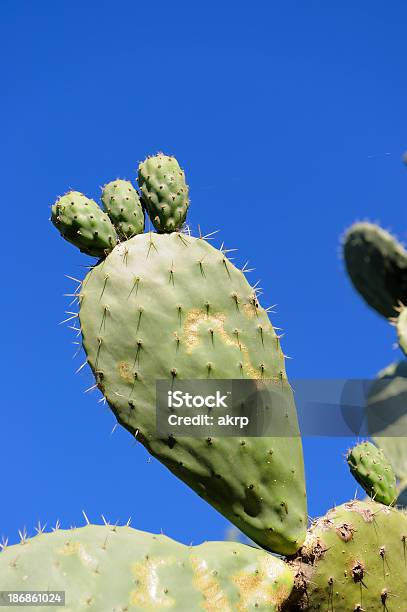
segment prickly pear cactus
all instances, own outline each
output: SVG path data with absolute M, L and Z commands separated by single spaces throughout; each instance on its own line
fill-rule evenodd
M 96 257 L 105 257 L 107 253 L 113 249 L 117 242 L 117 237 L 115 229 L 106 213 L 102 212 L 97 203 L 76 191 L 71 191 L 58 199 L 52 207 L 52 214 L 51 218 L 52 222 L 65 239 L 76 246 L 83 252 Z
M 289 601 L 284 609 L 290 612 L 309 610 L 344 612 L 368 611 L 375 612 L 405 612 L 407 599 L 406 560 L 407 520 L 405 513 L 372 501 L 353 501 L 328 511 L 326 516 L 315 521 L 309 531 L 305 542 L 297 558 L 290 562 L 296 574 L 294 591 Z
M 85 610 L 91 612 L 112 611 L 117 612 L 149 610 L 175 610 L 179 612 L 203 611 L 210 612 L 220 611 L 224 612 L 265 610 L 277 612 L 290 593 L 293 585 L 293 573 L 284 562 L 258 549 L 232 542 L 207 542 L 198 546 L 184 546 L 163 535 L 154 535 L 126 527 L 89 525 L 75 530 L 58 530 L 51 533 L 43 533 L 4 549 L 0 554 L 0 570 L 2 591 L 31 590 L 52 590 L 65 591 L 65 606 L 51 608 L 67 612 Z M 30 610 L 44 610 L 35 605 Z
M 396 482 L 396 478 L 392 467 L 381 449 L 370 442 L 366 441 L 361 443 L 350 449 L 347 455 L 347 460 L 351 473 L 366 492 L 371 497 L 376 501 L 388 505 L 394 505 L 398 497 Z
M 218 250 L 202 239 L 178 233 L 164 234 L 147 233 L 120 244 L 100 265 L 93 268 L 84 281 L 80 293 L 80 320 L 85 352 L 99 386 L 119 421 L 155 456 L 252 539 L 264 547 L 283 554 L 295 553 L 305 537 L 306 523 L 306 500 L 302 451 L 294 402 L 280 418 L 290 424 L 287 437 L 265 438 L 160 438 L 156 432 L 156 409 L 155 386 L 157 379 L 269 379 L 291 391 L 287 382 L 279 339 L 244 275 Z
M 174 157 L 159 154 L 147 158 L 144 162 L 140 163 L 138 171 L 138 181 L 141 192 L 143 203 L 156 230 L 160 232 L 172 232 L 183 225 L 189 205 L 188 192 L 188 187 L 185 181 L 185 174 Z
M 119 237 L 122 240 L 126 240 L 144 231 L 144 212 L 142 208 L 138 194 L 130 181 L 117 179 L 106 184 L 103 188 L 101 197 L 104 209 L 107 213 L 115 227 Z
M 303 458 L 295 405 L 285 372 L 284 358 L 278 336 L 243 273 L 228 260 L 224 252 L 213 248 L 206 240 L 170 230 L 183 221 L 187 204 L 183 173 L 176 176 L 178 164 L 172 157 L 158 156 L 146 160 L 139 171 L 149 192 L 164 183 L 163 197 L 167 198 L 175 189 L 178 194 L 173 207 L 171 197 L 160 221 L 160 230 L 168 233 L 143 233 L 121 243 L 87 275 L 80 289 L 80 323 L 84 348 L 98 385 L 121 424 L 157 458 L 254 541 L 265 548 L 283 554 L 293 554 L 305 538 L 307 516 Z M 275 437 L 239 437 L 180 438 L 158 436 L 156 428 L 156 380 L 209 379 L 267 380 L 275 387 L 283 390 L 287 400 L 277 416 L 281 424 Z M 158 201 L 157 194 L 150 199 L 154 206 Z M 157 211 L 150 206 L 149 213 L 155 215 Z
M 350 278 L 355 288 L 369 305 L 382 315 L 386 317 L 395 316 L 396 312 L 395 308 L 399 302 L 407 303 L 407 253 L 403 246 L 389 233 L 375 224 L 365 222 L 352 225 L 345 234 L 343 241 L 343 249 L 345 265 Z

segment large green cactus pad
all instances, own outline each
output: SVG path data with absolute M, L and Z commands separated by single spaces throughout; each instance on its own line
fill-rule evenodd
M 163 535 L 154 535 L 126 527 L 89 525 L 78 529 L 42 533 L 19 544 L 8 547 L 0 553 L 1 589 L 6 591 L 29 590 L 54 590 L 65 591 L 66 605 L 51 608 L 63 612 L 118 612 L 172 610 L 178 612 L 204 611 L 209 612 L 225 612 L 266 610 L 277 612 L 293 587 L 293 573 L 282 561 L 263 551 L 242 544 L 229 542 L 209 542 L 193 547 L 184 546 Z M 28 609 L 39 612 L 45 608 L 33 606 Z
M 155 384 L 157 379 L 216 379 L 263 378 L 288 387 L 279 340 L 265 312 L 258 303 L 255 293 L 240 270 L 236 269 L 223 253 L 212 247 L 204 240 L 179 233 L 165 234 L 149 233 L 137 236 L 117 246 L 111 254 L 88 274 L 81 290 L 80 318 L 84 347 L 100 388 L 118 419 L 155 456 L 252 539 L 264 547 L 285 554 L 295 553 L 305 537 L 306 523 L 306 500 L 302 451 L 294 403 L 282 411 L 281 420 L 290 424 L 288 437 L 243 438 L 229 437 L 164 439 L 156 435 Z
M 126 240 L 144 231 L 144 212 L 142 208 L 138 194 L 130 181 L 117 179 L 108 183 L 103 187 L 101 199 L 105 210 L 109 216 L 116 229 L 120 239 Z
M 354 286 L 367 303 L 379 313 L 386 317 L 391 317 L 396 315 L 395 308 L 399 302 L 407 302 L 407 253 L 403 246 L 389 233 L 375 224 L 365 222 L 353 224 L 345 234 L 343 250 L 347 271 Z
M 183 225 L 189 205 L 188 187 L 185 181 L 184 171 L 180 167 L 177 160 L 173 157 L 161 154 L 147 158 L 144 162 L 140 163 L 138 170 L 138 181 L 143 203 L 155 228 L 160 232 L 172 232 Z
M 326 516 L 317 520 L 310 529 L 299 557 L 291 563 L 296 570 L 296 583 L 292 598 L 285 609 L 290 612 L 297 610 L 347 612 L 405 612 L 407 599 L 406 558 L 407 518 L 404 512 L 370 501 L 353 501 L 328 511 Z
M 349 451 L 347 456 L 347 460 L 351 473 L 367 493 L 371 497 L 376 501 L 388 505 L 392 505 L 396 502 L 397 496 L 396 478 L 393 469 L 383 451 L 379 448 L 370 442 L 366 441 L 358 444 Z
M 58 199 L 52 207 L 51 221 L 65 239 L 76 246 L 83 252 L 96 257 L 105 257 L 107 253 L 111 251 L 117 242 L 116 231 L 107 214 L 102 211 L 94 200 L 89 199 L 81 193 L 76 191 L 71 191 Z

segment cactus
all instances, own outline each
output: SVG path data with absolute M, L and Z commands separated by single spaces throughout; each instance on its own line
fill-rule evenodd
M 146 233 L 121 244 L 100 265 L 93 268 L 84 281 L 81 291 L 80 320 L 85 351 L 100 388 L 118 419 L 155 456 L 255 541 L 268 549 L 285 554 L 295 552 L 305 535 L 306 509 L 302 451 L 293 401 L 288 405 L 289 415 L 281 414 L 291 427 L 286 438 L 193 438 L 163 439 L 156 434 L 155 383 L 157 379 L 232 379 L 245 378 L 274 380 L 276 385 L 283 385 L 291 395 L 284 368 L 284 358 L 277 335 L 243 274 L 219 251 L 202 239 L 177 233 L 167 234 Z M 231 468 L 240 465 L 238 472 Z
M 366 441 L 361 443 L 350 449 L 347 455 L 347 460 L 351 473 L 366 492 L 371 497 L 376 501 L 388 505 L 393 505 L 397 498 L 396 478 L 393 470 L 383 451 L 370 442 Z
M 276 332 L 243 274 L 227 259 L 225 251 L 215 249 L 203 239 L 180 233 L 188 207 L 188 189 L 176 159 L 160 154 L 140 164 L 139 177 L 143 203 L 159 233 L 144 233 L 140 214 L 138 227 L 132 218 L 135 208 L 140 213 L 136 192 L 126 181 L 114 181 L 105 187 L 101 198 L 123 241 L 113 249 L 102 249 L 99 256 L 106 258 L 91 269 L 79 288 L 80 318 L 83 345 L 98 386 L 119 421 L 154 456 L 229 519 L 258 546 L 288 556 L 283 561 L 255 547 L 233 542 L 212 542 L 189 548 L 164 537 L 142 533 L 126 527 L 88 526 L 78 530 L 40 535 L 4 551 L 0 556 L 1 589 L 37 588 L 44 581 L 44 588 L 66 590 L 76 608 L 121 610 L 154 609 L 245 611 L 261 609 L 290 612 L 312 610 L 404 612 L 407 596 L 405 574 L 407 515 L 391 507 L 397 494 L 395 476 L 383 453 L 368 441 L 357 446 L 347 454 L 350 470 L 375 501 L 353 501 L 332 510 L 314 522 L 306 534 L 306 501 L 302 449 L 292 392 L 285 374 L 284 358 Z M 196 438 L 159 435 L 156 425 L 156 380 L 167 379 L 174 387 L 185 379 L 250 379 L 257 390 L 266 381 L 279 392 L 278 437 L 220 437 Z M 371 306 L 388 317 L 406 290 L 407 253 L 389 234 L 371 224 L 356 224 L 345 237 L 345 258 L 353 282 Z M 369 418 L 374 420 L 375 406 L 397 394 L 397 367 L 383 375 L 384 384 L 369 394 Z M 89 234 L 87 252 L 96 248 Z
M 103 188 L 101 197 L 104 209 L 107 213 L 115 227 L 119 237 L 122 240 L 126 240 L 144 231 L 144 212 L 137 192 L 129 181 L 117 179 L 106 184 Z
M 86 610 L 90 612 L 143 610 L 212 611 L 219 610 L 223 612 L 265 610 L 277 612 L 290 593 L 293 585 L 293 573 L 283 561 L 267 553 L 243 544 L 228 542 L 206 542 L 197 546 L 185 546 L 165 536 L 143 533 L 128 526 L 90 525 L 72 530 L 57 530 L 52 533 L 40 533 L 32 539 L 24 539 L 18 544 L 5 548 L 0 554 L 0 570 L 2 591 L 33 590 L 46 590 L 65 591 L 66 605 L 52 608 L 60 610 Z M 44 608 L 35 606 L 29 609 L 40 610 Z
M 158 459 L 255 542 L 267 549 L 283 554 L 293 554 L 304 540 L 307 524 L 306 497 L 302 448 L 292 391 L 285 374 L 284 357 L 278 336 L 243 273 L 228 260 L 225 253 L 214 248 L 204 239 L 170 231 L 184 221 L 188 203 L 188 189 L 175 158 L 159 155 L 147 159 L 140 167 L 139 176 L 144 200 L 150 215 L 158 214 L 160 219 L 151 218 L 163 233 L 140 234 L 120 243 L 107 257 L 92 269 L 83 282 L 79 292 L 80 318 L 83 346 L 99 387 L 120 423 Z M 242 437 L 177 438 L 158 435 L 156 425 L 156 380 L 209 379 L 249 379 L 260 382 L 267 380 L 281 396 L 280 412 L 275 421 L 274 437 Z M 109 183 L 103 192 L 104 206 L 108 208 L 109 194 L 116 189 L 123 191 L 124 182 Z M 174 191 L 179 195 L 159 212 L 153 207 Z M 155 186 L 159 192 L 161 178 L 163 182 L 162 196 L 153 193 Z
M 65 239 L 76 246 L 83 252 L 96 257 L 103 257 L 114 248 L 117 242 L 117 237 L 116 232 L 107 214 L 101 211 L 96 202 L 87 198 L 82 194 L 76 191 L 72 191 L 67 193 L 56 201 L 52 208 L 52 214 L 51 219 L 54 225 Z
M 140 163 L 138 171 L 138 181 L 142 196 L 143 203 L 156 230 L 160 232 L 171 232 L 181 227 L 185 219 L 189 204 L 188 193 L 188 187 L 185 181 L 185 175 L 175 158 L 160 153 L 155 156 L 148 157 L 144 162 Z
M 343 241 L 343 250 L 346 269 L 355 288 L 369 305 L 382 315 L 386 317 L 395 316 L 398 302 L 407 302 L 407 253 L 402 244 L 397 241 L 391 234 L 374 224 L 365 222 L 353 224 L 345 234 Z
M 369 500 L 364 502 L 360 501 L 352 501 L 329 511 L 326 516 L 315 521 L 308 532 L 306 540 L 297 557 L 289 562 L 296 574 L 294 590 L 284 609 L 288 612 L 303 610 L 331 610 L 337 612 L 375 611 L 404 612 L 407 600 L 406 561 L 407 519 L 405 513 Z
M 80 321 L 84 348 L 98 385 L 120 423 L 158 459 L 229 519 L 251 539 L 265 548 L 283 554 L 293 554 L 304 540 L 307 525 L 306 498 L 302 449 L 292 392 L 286 378 L 284 360 L 278 336 L 243 273 L 228 260 L 225 253 L 214 248 L 202 238 L 175 232 L 139 234 L 120 244 L 88 274 L 80 290 Z M 156 380 L 215 379 L 242 379 L 267 380 L 284 393 L 285 401 L 278 416 L 283 426 L 275 437 L 162 438 L 156 431 Z M 141 174 L 157 166 L 157 173 L 164 172 L 159 163 L 174 169 L 179 166 L 173 158 L 158 156 L 142 164 Z M 160 225 L 168 230 L 172 225 Z

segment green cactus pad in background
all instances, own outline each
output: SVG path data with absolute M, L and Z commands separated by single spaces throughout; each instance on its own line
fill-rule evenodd
M 367 303 L 379 313 L 386 317 L 391 317 L 396 315 L 395 307 L 401 302 L 407 302 L 407 253 L 403 246 L 389 233 L 375 224 L 365 222 L 355 224 L 349 228 L 344 237 L 343 253 L 347 271 L 354 286 Z
M 65 606 L 56 606 L 51 609 L 67 612 L 87 611 L 92 612 L 128 612 L 139 610 L 161 610 L 223 612 L 267 610 L 277 612 L 290 593 L 293 585 L 293 573 L 284 562 L 263 551 L 242 544 L 229 542 L 209 542 L 196 546 L 185 546 L 165 536 L 146 533 L 128 527 L 90 525 L 71 530 L 57 530 L 52 533 L 43 533 L 4 549 L 0 554 L 1 587 L 3 591 L 38 590 L 65 591 Z M 30 610 L 41 611 L 42 607 L 33 606 Z
M 102 200 L 104 208 L 115 227 L 121 240 L 126 240 L 144 231 L 144 212 L 137 192 L 129 181 L 117 179 L 108 183 L 103 187 L 102 194 Z
M 407 518 L 405 513 L 369 500 L 364 502 L 360 501 L 353 501 L 333 509 L 313 524 L 309 531 L 305 542 L 297 558 L 291 562 L 296 574 L 294 591 L 292 596 L 284 609 L 288 612 L 322 610 L 341 612 L 369 611 L 374 612 L 405 612 L 407 599 L 406 560 Z
M 366 441 L 359 444 L 348 451 L 347 460 L 351 472 L 357 482 L 361 485 L 368 495 L 378 502 L 388 505 L 392 505 L 396 502 L 397 496 L 396 478 L 393 470 L 383 451 L 370 442 Z
M 391 464 L 396 476 L 399 481 L 398 488 L 401 491 L 407 487 L 407 373 L 407 361 L 403 360 L 388 366 L 379 373 L 369 392 L 368 399 L 368 423 L 369 431 L 376 445 L 383 449 Z M 406 505 L 406 494 L 401 500 L 400 496 L 396 504 Z
M 398 310 L 399 310 L 399 314 L 395 322 L 397 333 L 398 341 L 399 345 L 403 352 L 407 355 L 407 308 L 404 306 L 400 306 Z
M 113 249 L 117 242 L 117 237 L 115 229 L 110 220 L 107 214 L 100 209 L 96 202 L 76 191 L 72 191 L 59 198 L 52 207 L 52 213 L 51 220 L 62 236 L 68 241 L 76 246 L 83 252 L 96 257 L 105 257 L 107 253 Z
M 93 268 L 84 281 L 81 290 L 80 322 L 87 358 L 100 388 L 118 419 L 156 457 L 253 540 L 265 548 L 284 554 L 292 554 L 299 548 L 305 536 L 307 520 L 303 457 L 294 401 L 277 416 L 284 422 L 286 437 L 164 438 L 157 436 L 155 386 L 158 379 L 267 379 L 291 391 L 286 378 L 284 360 L 279 340 L 268 318 L 243 274 L 219 251 L 202 239 L 176 232 L 169 234 L 141 234 L 121 244 L 99 265 Z
M 140 188 L 143 203 L 155 228 L 160 232 L 172 232 L 181 227 L 185 219 L 189 205 L 188 192 L 188 187 L 185 181 L 185 175 L 175 158 L 160 153 L 155 156 L 148 157 L 144 162 L 140 163 L 138 170 L 138 183 Z

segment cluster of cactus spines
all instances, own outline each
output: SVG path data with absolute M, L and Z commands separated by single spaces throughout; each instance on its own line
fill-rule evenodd
M 358 444 L 347 452 L 347 460 L 351 473 L 368 495 L 376 501 L 389 506 L 395 504 L 398 495 L 395 474 L 391 465 L 382 450 L 369 441 Z
M 140 164 L 138 170 L 138 181 L 143 203 L 155 228 L 159 232 L 172 232 L 181 227 L 184 222 L 189 205 L 188 186 L 185 180 L 185 174 L 174 157 L 160 153 L 155 156 L 147 157 L 145 161 Z
M 65 239 L 76 246 L 84 253 L 97 257 L 103 257 L 114 248 L 117 242 L 117 233 L 107 214 L 100 209 L 96 202 L 76 191 L 71 191 L 58 199 L 52 207 L 52 214 L 51 219 L 54 225 Z
M 405 513 L 372 501 L 359 501 L 355 500 L 333 509 L 323 517 L 315 521 L 308 532 L 306 540 L 299 553 L 290 563 L 296 574 L 294 590 L 285 608 L 288 612 L 303 610 L 324 610 L 338 612 L 360 612 L 365 611 L 380 612 L 404 612 L 406 608 L 407 596 L 406 563 L 407 517 Z
M 343 240 L 343 251 L 346 268 L 353 285 L 367 303 L 380 314 L 388 318 L 396 315 L 396 307 L 399 302 L 407 302 L 407 253 L 402 244 L 388 232 L 375 224 L 364 222 L 352 225 L 345 234 Z
M 306 498 L 302 449 L 295 407 L 285 373 L 284 358 L 278 336 L 243 273 L 228 260 L 223 252 L 216 249 L 203 239 L 175 232 L 168 234 L 141 234 L 120 245 L 100 265 L 93 268 L 86 278 L 81 289 L 80 321 L 84 348 L 98 384 L 119 422 L 141 441 L 150 452 L 257 543 L 276 552 L 288 554 L 295 552 L 305 537 L 306 523 Z M 290 427 L 286 437 L 161 438 L 156 431 L 156 379 L 182 380 L 207 379 L 268 379 L 286 390 L 287 408 L 281 414 L 282 427 Z
M 103 611 L 128 612 L 139 610 L 162 610 L 224 612 L 265 610 L 277 612 L 290 594 L 293 586 L 293 573 L 283 561 L 263 551 L 243 544 L 228 542 L 208 542 L 195 546 L 185 546 L 163 535 L 155 535 L 136 530 L 128 526 L 90 525 L 70 530 L 57 530 L 51 533 L 41 533 L 30 539 L 24 539 L 18 544 L 5 548 L 0 554 L 0 570 L 2 591 L 35 590 L 65 591 L 65 605 L 52 609 L 99 612 Z M 30 607 L 41 611 L 43 607 Z
M 136 190 L 133 186 L 130 181 L 117 179 L 106 184 L 103 188 L 101 197 L 104 209 L 107 213 L 115 227 L 119 237 L 122 240 L 126 240 L 144 231 L 144 212 L 140 202 L 139 196 Z

